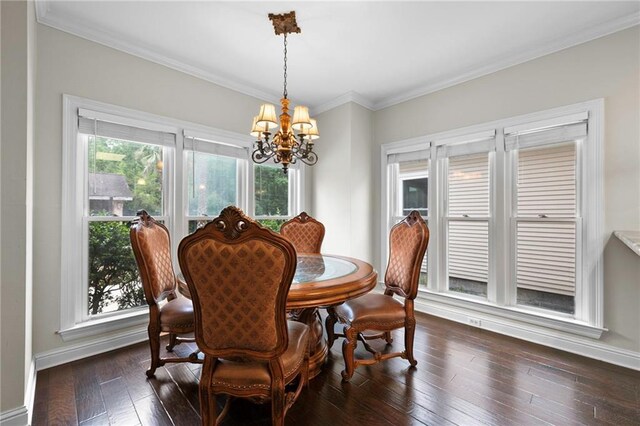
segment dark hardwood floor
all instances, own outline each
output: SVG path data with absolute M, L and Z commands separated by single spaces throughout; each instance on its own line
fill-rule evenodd
M 359 367 L 350 383 L 342 384 L 340 372 L 343 368 L 340 340 L 335 344 L 321 374 L 312 380 L 286 417 L 286 423 L 292 425 L 480 425 L 599 424 L 640 425 L 640 372 L 630 370 L 418 313 L 418 327 L 414 349 L 418 367 L 410 370 L 407 361 L 396 358 L 370 367 Z M 200 422 L 197 384 L 201 366 L 190 364 L 171 364 L 157 370 L 155 379 L 146 380 L 145 372 L 149 364 L 149 350 L 146 342 L 38 372 L 33 425 L 196 425 Z M 270 424 L 270 406 L 235 400 L 223 425 L 247 425 Z M 403 346 L 403 335 L 394 333 L 394 346 Z M 175 348 L 178 353 L 190 352 L 190 347 Z

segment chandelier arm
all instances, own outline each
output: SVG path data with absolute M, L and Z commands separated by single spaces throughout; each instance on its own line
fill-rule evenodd
M 261 152 L 257 149 L 252 152 L 252 159 L 255 163 L 260 164 L 264 163 L 273 157 L 274 154 L 272 152 L 270 155 Z
M 318 160 L 318 158 L 317 154 L 313 152 L 309 152 L 307 156 L 303 157 L 297 157 L 305 164 L 311 166 L 316 164 Z

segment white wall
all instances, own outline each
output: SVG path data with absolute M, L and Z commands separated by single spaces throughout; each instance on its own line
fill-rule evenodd
M 571 48 L 446 89 L 402 103 L 374 113 L 374 150 L 384 143 L 457 128 L 598 98 L 605 98 L 605 227 L 609 236 L 613 230 L 640 230 L 640 31 L 638 26 L 630 29 Z M 604 326 L 610 330 L 602 336 L 602 341 L 618 348 L 640 352 L 640 259 L 612 236 L 604 251 Z M 376 198 L 375 205 L 379 205 L 380 171 L 375 169 Z M 380 229 L 380 214 L 375 214 L 375 230 Z
M 1 273 L 0 360 L 0 411 L 4 424 L 19 424 L 26 421 L 25 398 L 28 392 L 32 352 L 32 217 L 33 153 L 33 102 L 34 34 L 35 16 L 32 2 L 0 2 L 1 58 L 1 141 L 0 167 L 1 175 L 1 237 L 0 250 L 1 256 L 0 269 Z
M 373 188 L 373 162 L 374 154 L 371 149 L 372 139 L 372 112 L 354 103 L 348 103 L 318 115 L 321 138 L 316 144 L 319 160 L 313 171 L 313 179 L 311 185 L 311 203 L 315 217 L 325 225 L 326 231 L 322 248 L 323 252 L 354 257 L 372 262 L 374 249 L 372 242 Z
M 247 134 L 253 115 L 258 111 L 260 101 L 171 69 L 42 25 L 37 25 L 38 47 L 37 51 L 36 126 L 34 227 L 35 231 L 34 264 L 34 353 L 49 352 L 65 346 L 82 344 L 80 340 L 66 345 L 57 334 L 60 318 L 60 253 L 62 130 L 62 94 L 69 94 L 226 130 Z
M 351 104 L 345 104 L 318 115 L 317 120 L 321 137 L 315 145 L 319 158 L 318 163 L 314 166 L 311 195 L 311 204 L 314 217 L 325 225 L 325 236 L 322 247 L 322 252 L 348 256 L 351 256 L 351 239 L 344 236 L 350 236 L 350 214 L 343 214 L 351 204 L 351 193 L 349 179 L 350 175 L 351 159 L 350 147 L 351 141 Z
M 351 160 L 349 167 L 351 172 L 349 181 L 350 191 L 350 226 L 351 256 L 373 263 L 374 253 L 379 251 L 373 247 L 372 239 L 373 219 L 377 211 L 373 204 L 374 194 L 373 168 L 377 167 L 379 155 L 371 149 L 373 138 L 373 125 L 372 120 L 373 112 L 357 104 L 351 103 L 351 150 L 350 154 Z

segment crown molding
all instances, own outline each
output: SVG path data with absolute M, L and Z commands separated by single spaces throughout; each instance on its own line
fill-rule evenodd
M 525 51 L 520 51 L 514 55 L 505 55 L 480 66 L 475 66 L 450 77 L 432 82 L 402 93 L 375 101 L 353 91 L 348 92 L 329 101 L 315 106 L 311 105 L 314 115 L 322 113 L 346 103 L 353 102 L 373 111 L 379 110 L 484 76 L 553 53 L 635 26 L 640 24 L 640 11 L 583 30 L 566 37 L 535 46 Z M 279 104 L 279 96 L 264 91 L 219 75 L 201 68 L 173 58 L 154 49 L 139 46 L 124 39 L 117 34 L 61 19 L 51 14 L 51 0 L 35 0 L 37 22 L 77 36 L 193 76 L 231 90 L 274 104 Z
M 216 74 L 201 68 L 176 59 L 150 48 L 139 46 L 122 38 L 120 35 L 103 30 L 86 26 L 76 22 L 62 19 L 50 13 L 50 6 L 51 0 L 36 0 L 36 18 L 39 23 L 103 45 L 193 76 L 220 86 L 258 99 L 276 104 L 279 104 L 279 97 L 261 90 Z
M 350 91 L 331 100 L 322 104 L 313 107 L 313 115 L 317 115 L 332 109 L 349 102 L 353 102 L 358 104 L 365 108 L 370 110 L 374 110 L 374 103 L 369 99 L 364 96 L 357 93 L 353 91 Z
M 528 50 L 520 52 L 515 55 L 506 55 L 482 66 L 468 69 L 451 78 L 440 80 L 395 96 L 379 100 L 372 105 L 374 111 L 380 110 L 422 96 L 481 77 L 547 55 L 605 36 L 627 29 L 640 24 L 640 11 L 636 13 L 606 22 L 596 26 L 590 27 L 564 38 L 555 40 L 548 43 L 538 45 Z

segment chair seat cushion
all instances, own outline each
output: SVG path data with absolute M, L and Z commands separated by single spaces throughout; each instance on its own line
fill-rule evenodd
M 192 301 L 186 298 L 179 296 L 160 307 L 160 322 L 162 331 L 183 332 L 188 332 L 193 331 L 194 325 L 194 315 Z
M 212 386 L 223 386 L 240 390 L 245 389 L 261 389 L 270 390 L 271 382 L 268 362 L 254 361 L 243 361 L 220 359 L 218 364 L 213 373 Z M 285 377 L 285 383 L 290 382 L 295 377 L 298 370 L 303 361 L 309 342 L 309 327 L 305 324 L 294 321 L 287 321 L 288 331 L 288 346 L 281 356 Z
M 376 330 L 378 325 L 383 330 L 389 327 L 403 326 L 405 318 L 405 309 L 403 304 L 391 296 L 377 293 L 369 293 L 348 301 L 333 308 L 340 322 L 363 329 L 369 329 Z

